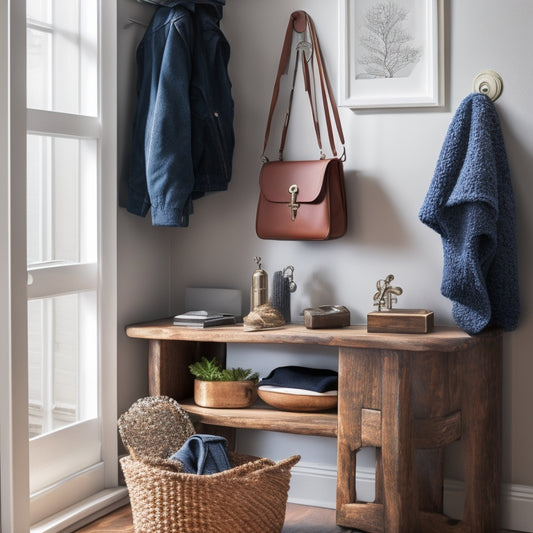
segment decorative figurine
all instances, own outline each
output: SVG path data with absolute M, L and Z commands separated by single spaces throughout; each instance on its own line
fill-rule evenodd
M 390 274 L 384 279 L 378 280 L 376 284 L 377 291 L 373 297 L 374 306 L 377 306 L 377 310 L 367 314 L 367 331 L 370 333 L 428 333 L 433 330 L 434 318 L 434 312 L 426 309 L 402 309 L 392 308 L 392 304 L 397 302 L 397 297 L 403 293 L 403 288 L 391 286 L 391 283 L 394 279 L 394 275 Z
M 296 283 L 294 281 L 294 266 L 290 265 L 283 270 L 283 276 L 287 277 L 289 280 L 289 289 L 292 294 L 296 291 L 297 287 Z M 287 276 L 286 272 L 288 271 L 290 272 Z
M 261 268 L 261 257 L 257 256 L 253 258 L 257 265 L 257 269 L 254 272 L 252 277 L 251 298 L 251 311 L 255 310 L 259 306 L 268 303 L 268 275 L 266 271 Z
M 390 274 L 384 279 L 378 280 L 375 287 L 379 290 L 373 296 L 374 306 L 378 307 L 379 312 L 383 311 L 382 306 L 385 306 L 385 310 L 389 310 L 392 309 L 392 303 L 397 303 L 397 298 L 392 295 L 400 296 L 403 292 L 402 287 L 392 287 L 391 283 L 394 279 L 394 275 Z

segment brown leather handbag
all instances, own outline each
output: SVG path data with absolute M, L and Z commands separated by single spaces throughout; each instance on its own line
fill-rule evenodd
M 262 166 L 259 179 L 260 191 L 256 217 L 256 234 L 263 239 L 288 240 L 328 240 L 344 236 L 347 226 L 347 214 L 343 167 L 345 151 L 339 159 L 336 151 L 331 115 L 333 116 L 340 142 L 344 145 L 344 138 L 338 112 L 333 93 L 325 68 L 314 25 L 308 14 L 303 11 L 296 11 L 291 14 L 285 37 L 273 94 L 265 135 Z M 321 156 L 319 160 L 297 161 L 283 161 L 283 153 L 289 121 L 296 76 L 301 59 L 305 89 L 309 96 L 316 137 Z M 291 54 L 293 32 L 299 34 L 290 98 L 282 133 L 278 161 L 268 161 L 265 155 L 274 111 L 278 99 L 281 76 L 287 73 Z M 323 105 L 329 140 L 333 157 L 326 159 L 322 146 L 316 99 L 314 64 L 318 71 L 320 95 Z

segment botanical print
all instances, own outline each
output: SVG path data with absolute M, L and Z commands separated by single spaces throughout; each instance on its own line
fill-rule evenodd
M 385 3 L 374 4 L 365 11 L 362 18 L 362 31 L 356 51 L 356 60 L 357 66 L 356 79 L 369 79 L 409 77 L 415 64 L 419 62 L 422 55 L 422 46 L 418 45 L 408 26 L 410 11 L 396 2 L 390 1 Z

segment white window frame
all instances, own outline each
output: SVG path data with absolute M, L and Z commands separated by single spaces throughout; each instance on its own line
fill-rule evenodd
M 26 173 L 25 74 L 26 51 L 25 40 L 25 2 L 10 1 L 0 3 L 0 166 L 1 207 L 0 242 L 2 248 L 0 274 L 0 333 L 1 350 L 0 361 L 0 470 L 1 481 L 0 494 L 1 531 L 29 531 L 28 453 L 27 386 L 26 269 L 25 177 Z
M 109 0 L 100 0 L 101 74 L 100 78 L 102 99 L 99 116 L 105 117 L 99 149 L 99 182 L 100 222 L 105 231 L 100 231 L 99 254 L 101 261 L 97 272 L 99 291 L 100 364 L 99 371 L 101 406 L 102 463 L 95 475 L 102 490 L 83 501 L 76 501 L 72 507 L 31 526 L 29 482 L 28 404 L 26 230 L 26 93 L 25 89 L 26 35 L 25 1 L 8 0 L 0 3 L 0 250 L 0 284 L 0 419 L 2 430 L 0 434 L 1 530 L 38 532 L 69 531 L 76 524 L 104 508 L 121 504 L 127 496 L 125 488 L 118 488 L 117 436 L 116 429 L 117 405 L 117 377 L 116 360 L 117 338 L 116 266 L 117 260 L 116 215 L 117 206 L 116 179 L 116 79 L 117 73 L 116 54 L 117 5 Z M 38 129 L 39 113 L 32 113 L 27 125 L 32 129 Z M 64 484 L 64 494 L 73 495 L 72 487 Z M 37 498 L 31 506 L 41 505 Z

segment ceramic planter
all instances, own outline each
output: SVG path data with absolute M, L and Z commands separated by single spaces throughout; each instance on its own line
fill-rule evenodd
M 196 404 L 203 407 L 220 408 L 240 408 L 247 407 L 255 403 L 257 396 L 257 387 L 255 381 L 206 381 L 195 379 L 194 384 L 194 400 Z

